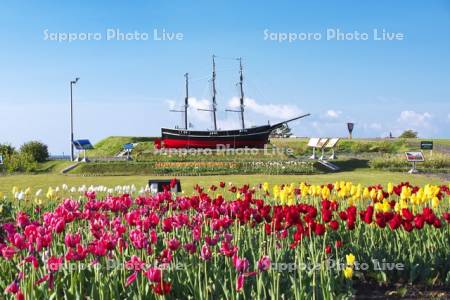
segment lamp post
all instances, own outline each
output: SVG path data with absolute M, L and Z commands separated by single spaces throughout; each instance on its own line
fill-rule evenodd
M 77 83 L 80 78 L 76 77 L 75 80 L 70 81 L 70 108 L 71 132 L 71 161 L 75 160 L 74 159 L 74 148 L 73 143 L 74 139 L 73 128 L 73 85 Z

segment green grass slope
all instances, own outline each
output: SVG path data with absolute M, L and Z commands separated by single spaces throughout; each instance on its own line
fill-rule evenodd
M 110 156 L 114 156 L 118 153 L 123 149 L 123 145 L 129 143 L 143 143 L 138 145 L 139 149 L 153 149 L 153 141 L 156 139 L 153 137 L 140 137 L 118 136 L 112 136 L 104 139 L 100 141 L 94 145 L 94 150 L 89 151 L 89 156 L 94 157 Z

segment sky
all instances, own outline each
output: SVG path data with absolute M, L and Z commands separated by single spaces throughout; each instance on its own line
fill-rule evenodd
M 184 101 L 184 73 L 189 72 L 190 79 L 189 122 L 197 129 L 211 129 L 211 115 L 196 109 L 209 107 L 211 102 L 211 56 L 217 55 L 217 92 L 219 128 L 239 127 L 238 114 L 224 111 L 237 105 L 239 72 L 237 57 L 243 58 L 247 126 L 278 122 L 303 113 L 311 113 L 310 117 L 289 124 L 296 136 L 319 137 L 347 136 L 346 122 L 355 122 L 354 137 L 387 137 L 391 131 L 395 137 L 407 129 L 417 130 L 421 138 L 450 138 L 450 1 L 313 1 L 147 1 L 6 1 L 0 3 L 0 143 L 9 143 L 17 147 L 28 140 L 39 140 L 47 144 L 52 154 L 68 153 L 70 148 L 70 80 L 81 77 L 73 89 L 75 138 L 87 138 L 94 142 L 111 135 L 159 136 L 161 127 L 182 126 L 181 113 L 171 113 L 168 109 L 179 109 Z

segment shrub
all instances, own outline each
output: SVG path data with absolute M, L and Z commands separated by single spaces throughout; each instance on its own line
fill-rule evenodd
M 21 152 L 19 153 L 15 153 L 6 157 L 5 161 L 5 165 L 6 169 L 9 173 L 18 172 L 31 172 L 37 169 L 37 163 L 35 159 L 31 156 L 31 154 L 25 152 Z
M 13 147 L 9 144 L 0 144 L 0 155 L 4 156 L 4 157 L 12 155 L 15 151 L 15 148 Z
M 24 144 L 20 147 L 20 151 L 21 153 L 29 155 L 34 161 L 39 162 L 43 162 L 47 160 L 49 156 L 48 149 L 47 145 L 41 142 L 37 141 L 31 141 Z
M 417 138 L 418 136 L 418 132 L 411 130 L 406 130 L 398 137 L 401 138 Z
M 371 159 L 370 164 L 371 168 L 384 170 L 395 171 L 408 171 L 411 167 L 411 162 L 407 161 L 404 155 L 387 155 L 377 158 Z M 448 155 L 435 153 L 430 157 L 426 157 L 425 162 L 418 163 L 417 168 L 426 172 L 435 172 L 450 173 L 450 159 Z

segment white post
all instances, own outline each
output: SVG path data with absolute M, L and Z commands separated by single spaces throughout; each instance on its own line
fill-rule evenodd
M 310 155 L 310 159 L 314 160 L 317 159 L 316 152 L 315 150 L 317 149 L 314 147 L 313 148 L 313 152 L 311 156 Z
M 335 154 L 335 149 L 333 146 L 332 151 L 332 153 L 330 157 L 328 158 L 331 160 L 333 160 L 337 158 Z
M 320 156 L 319 160 L 324 160 L 324 147 L 322 147 L 321 150 L 321 158 Z

